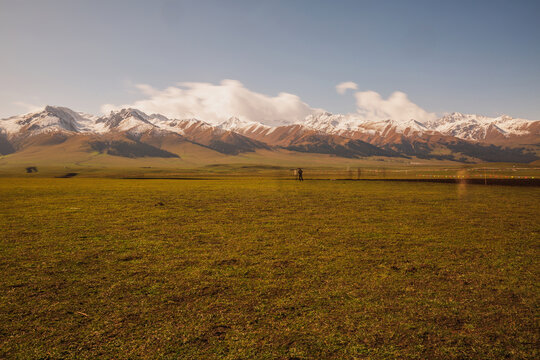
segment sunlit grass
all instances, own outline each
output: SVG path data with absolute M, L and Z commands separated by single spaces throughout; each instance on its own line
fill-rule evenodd
M 269 359 L 436 358 L 463 359 L 538 358 L 538 294 L 540 224 L 538 220 L 540 188 L 383 182 L 252 180 L 194 180 L 0 179 L 0 357 L 27 358 L 104 358 Z

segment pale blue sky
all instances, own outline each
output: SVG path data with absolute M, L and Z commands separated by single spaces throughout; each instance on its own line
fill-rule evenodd
M 540 120 L 540 1 L 359 1 L 229 1 L 225 0 L 169 1 L 30 1 L 0 0 L 0 118 L 27 111 L 21 103 L 36 105 L 50 104 L 67 106 L 80 111 L 99 113 L 101 105 L 131 103 L 143 97 L 133 85 L 143 83 L 159 89 L 185 81 L 218 83 L 223 79 L 236 79 L 253 91 L 273 96 L 282 91 L 295 94 L 311 106 L 342 113 L 355 111 L 355 101 L 351 93 L 339 96 L 334 86 L 343 81 L 357 82 L 359 91 L 374 90 L 385 98 L 395 91 L 404 91 L 413 102 L 430 112 L 442 113 L 453 111 L 491 115 L 505 114 Z

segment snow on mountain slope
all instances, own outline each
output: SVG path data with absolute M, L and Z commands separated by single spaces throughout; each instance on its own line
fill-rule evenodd
M 493 118 L 477 115 L 454 113 L 444 116 L 431 122 L 422 123 L 413 119 L 406 121 L 396 121 L 391 119 L 380 121 L 372 121 L 357 117 L 353 114 L 343 115 L 324 112 L 315 115 L 311 115 L 306 118 L 304 125 L 312 129 L 327 133 L 345 135 L 357 134 L 382 135 L 397 133 L 407 136 L 419 136 L 437 133 L 462 139 L 475 141 L 505 138 L 512 136 L 524 136 L 536 131 L 536 135 L 540 135 L 537 129 L 540 122 L 504 116 Z
M 304 125 L 312 129 L 327 133 L 343 135 L 357 132 L 374 135 L 382 135 L 391 131 L 406 134 L 420 134 L 429 130 L 424 124 L 412 119 L 408 121 L 396 121 L 391 119 L 379 121 L 371 121 L 363 119 L 352 114 L 345 115 L 333 114 L 326 112 L 306 117 Z
M 141 134 L 147 131 L 154 129 L 156 126 L 149 121 L 150 117 L 141 111 L 129 108 L 116 111 L 112 111 L 109 115 L 101 117 L 95 122 L 102 125 L 102 129 L 120 132 L 126 131 L 133 134 Z
M 232 117 L 227 120 L 217 125 L 217 127 L 225 130 L 236 131 L 248 131 L 253 132 L 260 131 L 264 129 L 270 129 L 273 127 L 266 125 L 257 122 L 245 120 L 241 120 L 237 117 Z
M 505 131 L 506 133 L 516 135 L 524 135 L 530 132 L 530 126 L 535 123 L 539 123 L 539 121 L 534 121 L 523 119 L 518 118 L 514 118 L 504 115 L 493 119 L 493 124 Z
M 27 135 L 34 135 L 53 132 L 74 133 L 84 133 L 97 132 L 98 126 L 96 126 L 96 118 L 90 115 L 76 112 L 68 108 L 62 107 L 46 106 L 42 111 L 15 116 L 6 119 L 0 120 L 0 129 L 9 136 L 13 136 L 23 132 Z
M 138 135 L 152 129 L 175 132 L 181 134 L 185 128 L 196 126 L 210 127 L 245 134 L 258 133 L 265 136 L 278 128 L 233 117 L 215 126 L 201 120 L 194 119 L 172 120 L 160 114 L 148 115 L 136 109 L 124 109 L 99 117 L 77 112 L 64 107 L 47 106 L 42 111 L 11 117 L 0 121 L 0 131 L 9 136 L 21 132 L 28 132 L 35 134 L 46 132 L 103 133 L 110 131 L 127 131 Z M 343 135 L 358 133 L 382 136 L 392 133 L 398 133 L 407 136 L 421 136 L 425 133 L 438 133 L 463 139 L 479 141 L 495 137 L 522 136 L 533 133 L 537 135 L 540 121 L 533 121 L 505 116 L 492 118 L 479 115 L 452 113 L 427 123 L 422 123 L 413 119 L 406 121 L 396 121 L 391 119 L 379 121 L 370 121 L 353 114 L 333 114 L 322 111 L 316 114 L 310 115 L 302 122 L 298 124 L 323 133 Z
M 428 124 L 430 127 L 443 134 L 454 136 L 462 139 L 473 140 L 485 139 L 489 131 L 490 132 L 497 132 L 503 135 L 507 132 L 495 125 L 491 119 L 487 117 L 469 114 L 463 114 L 454 112 L 454 113 L 446 115 Z
M 212 132 L 217 131 L 222 134 L 225 130 L 220 129 L 204 121 L 194 118 L 189 119 L 176 119 L 165 122 L 160 123 L 159 126 L 170 131 L 178 133 L 182 135 L 190 135 L 194 133 Z
M 444 116 L 428 124 L 430 128 L 443 134 L 457 137 L 462 139 L 479 141 L 497 137 L 522 136 L 531 134 L 532 128 L 531 126 L 539 122 L 524 119 L 514 118 L 505 115 L 493 118 L 480 115 L 466 114 L 455 112 Z
M 167 125 L 179 132 L 189 140 L 226 154 L 235 154 L 239 152 L 250 151 L 261 148 L 268 148 L 265 144 L 252 139 L 234 131 L 226 129 L 225 123 L 223 127 L 212 125 L 203 121 L 195 119 L 186 119 L 182 120 L 173 120 Z M 227 124 L 232 126 L 240 124 L 234 119 Z M 241 125 L 254 125 L 241 123 Z
M 510 151 L 503 148 L 510 146 L 525 146 L 535 152 L 535 144 L 540 143 L 540 121 L 532 121 L 504 116 L 493 118 L 483 116 L 457 113 L 448 114 L 436 120 L 424 123 L 415 120 L 397 121 L 392 119 L 373 121 L 354 114 L 333 114 L 321 111 L 307 117 L 300 123 L 274 127 L 233 117 L 216 125 L 197 119 L 170 119 L 160 114 L 146 114 L 140 110 L 127 108 L 98 117 L 73 111 L 64 107 L 47 106 L 41 111 L 0 120 L 0 153 L 4 154 L 18 151 L 23 148 L 36 145 L 59 144 L 80 135 L 81 142 L 90 140 L 106 144 L 112 141 L 127 143 L 143 143 L 159 147 L 165 144 L 188 142 L 229 155 L 261 149 L 284 148 L 295 151 L 334 154 L 340 156 L 368 156 L 385 154 L 433 157 L 433 151 L 442 149 L 448 153 L 467 154 L 471 157 L 491 161 L 498 159 L 515 159 L 528 162 L 531 157 L 502 156 Z M 153 153 L 141 148 L 142 154 Z M 375 148 L 385 150 L 378 153 Z

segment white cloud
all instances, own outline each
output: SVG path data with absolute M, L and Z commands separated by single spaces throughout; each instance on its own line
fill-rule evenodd
M 102 112 L 107 113 L 112 110 L 116 110 L 129 107 L 138 109 L 148 114 L 157 113 L 176 119 L 195 118 L 216 124 L 235 116 L 243 120 L 258 122 L 272 126 L 303 122 L 307 116 L 321 111 L 321 109 L 312 108 L 296 95 L 288 93 L 280 93 L 276 96 L 271 96 L 248 90 L 241 82 L 234 80 L 223 80 L 218 84 L 195 82 L 183 82 L 161 90 L 146 84 L 138 84 L 134 86 L 142 94 L 143 98 L 130 104 L 118 105 L 106 104 L 101 107 Z M 367 121 L 374 121 L 392 119 L 398 121 L 407 121 L 411 119 L 424 122 L 436 119 L 436 114 L 428 112 L 409 100 L 405 93 L 398 91 L 394 92 L 386 99 L 382 98 L 380 94 L 374 91 L 356 91 L 354 94 L 358 111 L 354 116 Z M 349 90 L 356 90 L 359 86 L 353 82 L 342 82 L 336 86 L 336 91 L 342 94 Z
M 350 89 L 351 90 L 356 90 L 358 89 L 358 85 L 356 83 L 349 81 L 347 82 L 343 82 L 335 86 L 337 92 L 340 94 L 345 94 L 346 91 Z
M 14 102 L 13 104 L 25 109 L 25 110 L 27 113 L 31 113 L 40 111 L 44 109 L 45 105 L 36 105 L 20 101 L 16 101 L 18 102 Z
M 413 119 L 422 122 L 433 120 L 437 118 L 436 114 L 428 112 L 409 100 L 406 93 L 398 91 L 391 94 L 387 99 L 383 99 L 380 94 L 374 91 L 363 91 L 355 93 L 358 114 L 365 120 L 383 120 L 390 119 L 398 121 L 406 121 Z
M 271 96 L 251 91 L 238 81 L 234 80 L 224 80 L 219 84 L 195 82 L 184 82 L 167 88 L 161 91 L 145 84 L 139 84 L 135 86 L 147 97 L 131 104 L 119 105 L 106 104 L 101 107 L 101 111 L 106 113 L 110 111 L 128 107 L 136 108 L 148 114 L 159 113 L 171 118 L 196 118 L 213 123 L 220 123 L 235 115 L 242 120 L 254 121 L 269 125 L 278 125 L 301 122 L 309 115 L 317 111 L 302 101 L 298 96 L 288 93 L 280 93 L 276 96 Z

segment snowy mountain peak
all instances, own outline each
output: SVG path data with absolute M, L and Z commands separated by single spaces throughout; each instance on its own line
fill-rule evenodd
M 245 135 L 252 134 L 259 136 L 267 136 L 279 128 L 270 126 L 236 117 L 231 117 L 216 126 L 199 119 L 170 119 L 160 114 L 149 115 L 137 109 L 127 108 L 109 112 L 110 114 L 99 117 L 74 111 L 68 108 L 48 105 L 40 111 L 0 120 L 0 132 L 8 137 L 23 135 L 28 136 L 46 132 L 77 133 L 85 133 L 128 132 L 132 134 L 141 134 L 150 130 L 170 131 L 180 134 L 196 129 L 200 131 L 207 130 L 222 132 L 230 131 Z M 324 111 L 318 111 L 296 125 L 323 133 L 358 138 L 384 137 L 399 134 L 409 137 L 435 133 L 472 141 L 503 141 L 514 136 L 526 137 L 534 143 L 536 137 L 540 137 L 540 121 L 532 121 L 504 115 L 493 117 L 455 112 L 447 114 L 435 120 L 423 123 L 414 119 L 403 121 L 388 119 L 379 120 L 367 119 L 359 114 L 334 114 Z
M 121 118 L 126 119 L 130 117 L 133 117 L 142 121 L 146 121 L 149 117 L 148 115 L 141 111 L 136 109 L 130 108 L 126 108 L 119 110 L 115 111 L 111 111 L 109 117 L 112 118 Z
M 51 132 L 65 132 L 69 133 L 92 132 L 93 128 L 95 117 L 74 111 L 68 108 L 47 105 L 40 111 L 11 117 L 0 122 L 0 128 L 5 133 L 12 135 L 24 132 L 28 134 L 34 135 Z
M 155 121 L 165 122 L 169 122 L 170 120 L 170 119 L 163 115 L 154 113 L 154 114 L 149 115 L 149 118 Z
M 420 122 L 414 119 L 410 119 L 405 121 L 398 121 L 391 119 L 385 121 L 387 122 L 387 123 L 398 128 L 403 129 L 411 128 L 419 130 L 426 130 L 427 126 Z
M 224 130 L 235 131 L 246 129 L 252 129 L 258 127 L 270 128 L 270 127 L 254 121 L 242 120 L 237 117 L 230 117 L 229 119 L 217 125 L 217 127 Z
M 498 117 L 492 118 L 485 116 L 473 114 L 454 113 L 446 115 L 428 124 L 429 128 L 443 134 L 457 137 L 462 139 L 473 140 L 485 140 L 489 137 L 506 137 L 510 135 L 525 135 L 529 133 L 529 127 L 534 121 L 513 118 L 507 115 L 503 115 Z
M 326 112 L 308 116 L 303 124 L 312 129 L 327 133 L 340 134 L 354 132 L 362 132 L 371 134 L 380 133 L 387 133 L 390 131 L 401 133 L 416 133 L 428 130 L 425 125 L 413 119 L 405 121 L 397 121 L 392 119 L 380 120 L 369 120 L 354 114 L 341 115 Z
M 146 114 L 138 109 L 126 108 L 116 111 L 111 111 L 109 115 L 101 117 L 95 122 L 101 125 L 103 130 L 125 131 L 129 131 L 133 133 L 141 133 L 150 130 L 155 127 L 149 120 L 151 118 Z

